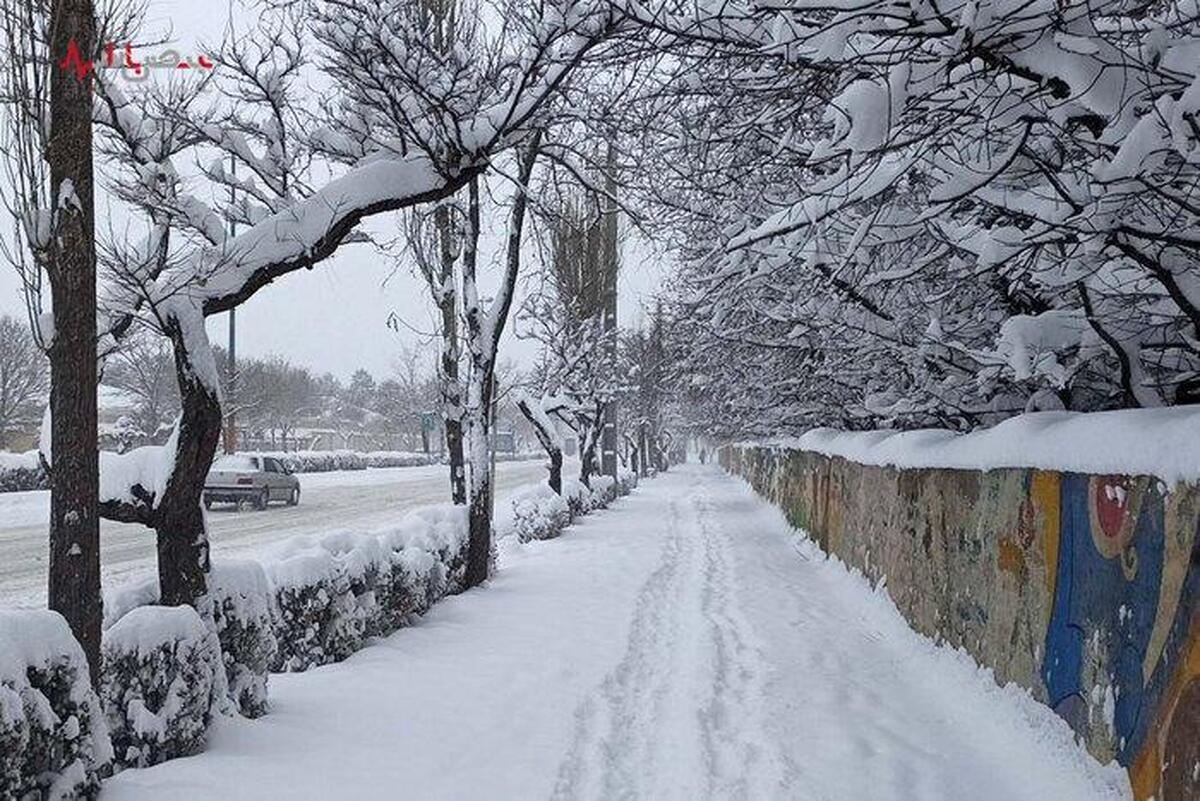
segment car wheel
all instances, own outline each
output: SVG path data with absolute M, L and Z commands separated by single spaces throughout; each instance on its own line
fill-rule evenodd
M 288 500 L 288 506 L 298 506 L 300 499 L 300 490 L 297 486 L 297 488 L 293 488 Z
M 259 510 L 265 510 L 268 508 L 269 500 L 269 489 L 264 488 L 256 499 L 255 502 L 255 508 Z

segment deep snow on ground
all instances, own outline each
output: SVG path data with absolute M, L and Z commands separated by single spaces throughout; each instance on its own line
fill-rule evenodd
M 543 799 L 1043 799 L 1092 801 L 1129 796 L 1123 770 L 1098 765 L 1076 745 L 1066 724 L 1019 689 L 1001 689 L 967 657 L 935 646 L 909 630 L 887 598 L 790 530 L 778 512 L 753 496 L 745 485 L 710 468 L 682 468 L 654 480 L 609 510 L 586 518 L 557 540 L 504 549 L 499 575 L 483 588 L 444 601 L 417 623 L 335 665 L 301 674 L 271 677 L 273 712 L 261 721 L 222 720 L 205 755 L 121 774 L 108 783 L 104 801 L 152 799 Z
M 302 503 L 294 508 L 273 504 L 267 512 L 235 511 L 231 505 L 218 505 L 207 515 L 214 556 L 248 555 L 265 545 L 300 534 L 320 535 L 350 526 L 369 528 L 395 522 L 401 514 L 419 506 L 449 501 L 448 466 L 439 465 L 407 468 L 390 468 L 301 475 Z M 45 597 L 49 492 L 0 493 L 0 606 L 45 606 Z M 101 521 L 102 571 L 106 586 L 153 569 L 155 554 L 154 533 L 141 526 Z M 541 479 L 547 474 L 542 460 L 497 463 L 497 487 L 501 496 L 509 489 Z M 577 462 L 564 469 L 577 471 Z

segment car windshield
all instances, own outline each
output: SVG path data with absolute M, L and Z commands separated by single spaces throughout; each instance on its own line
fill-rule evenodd
M 213 470 L 230 472 L 243 471 L 259 471 L 258 458 L 241 455 L 229 455 L 221 457 L 215 461 L 212 468 Z

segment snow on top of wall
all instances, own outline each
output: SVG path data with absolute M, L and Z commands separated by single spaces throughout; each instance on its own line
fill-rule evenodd
M 1200 406 L 1084 413 L 1055 411 L 1030 413 L 1013 417 L 993 427 L 964 434 L 935 429 L 900 431 L 844 432 L 826 428 L 814 429 L 797 438 L 774 440 L 759 444 L 810 451 L 872 465 L 906 468 L 949 468 L 982 470 L 1023 467 L 1096 474 L 1153 475 L 1170 484 L 1200 480 Z

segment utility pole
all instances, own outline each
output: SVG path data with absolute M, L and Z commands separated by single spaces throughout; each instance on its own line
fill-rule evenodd
M 230 308 L 229 313 L 228 328 L 226 414 L 226 422 L 224 440 L 224 449 L 227 454 L 234 454 L 237 450 L 236 397 L 237 387 L 236 334 L 236 308 Z M 236 218 L 230 217 L 230 238 L 236 237 Z M 235 189 L 231 182 L 230 189 L 230 198 L 231 208 L 235 203 Z M 232 176 L 236 177 L 236 161 L 231 154 L 230 159 Z
M 618 411 L 615 393 L 617 358 L 617 276 L 619 268 L 616 167 L 615 132 L 610 131 L 606 157 L 604 230 L 605 250 L 603 327 L 604 326 L 604 346 L 610 371 L 611 389 L 613 396 L 608 399 L 603 412 L 603 425 L 601 441 L 601 472 L 616 480 L 618 472 Z

